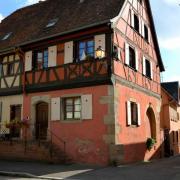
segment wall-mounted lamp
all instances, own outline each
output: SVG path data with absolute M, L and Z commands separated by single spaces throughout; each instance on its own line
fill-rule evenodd
M 99 59 L 101 59 L 105 57 L 105 52 L 100 45 L 96 50 L 96 57 Z

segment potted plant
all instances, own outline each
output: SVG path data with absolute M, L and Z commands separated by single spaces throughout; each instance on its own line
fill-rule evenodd
M 150 151 L 155 144 L 156 142 L 156 140 L 152 138 L 148 138 L 146 142 L 146 148 Z

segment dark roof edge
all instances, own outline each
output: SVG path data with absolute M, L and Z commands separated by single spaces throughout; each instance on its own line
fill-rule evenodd
M 165 69 L 162 59 L 160 50 L 158 41 L 157 34 L 155 28 L 155 24 L 153 18 L 153 16 L 150 3 L 149 0 L 147 0 L 147 3 L 150 15 L 150 20 L 152 24 L 152 29 L 155 37 L 155 41 L 154 42 L 156 47 L 156 51 L 158 56 L 158 58 L 160 62 L 159 61 L 160 71 L 163 72 L 165 71 Z
M 170 98 L 172 98 L 173 101 L 179 106 L 180 106 L 180 103 L 168 92 L 165 88 L 161 86 L 161 87 Z
M 81 31 L 81 30 L 94 27 L 109 23 L 110 23 L 110 19 L 102 21 L 101 22 L 95 23 L 89 25 L 83 26 L 75 29 L 69 30 L 71 31 L 67 31 L 60 33 L 59 33 L 52 35 L 37 39 L 29 41 L 23 42 L 25 43 L 17 44 L 16 46 L 5 49 L 4 50 L 0 50 L 0 54 L 4 54 L 8 52 L 6 51 L 10 51 L 14 50 L 14 48 L 23 46 L 33 43 L 40 41 L 46 40 L 52 38 L 59 36 L 66 35 L 77 31 Z

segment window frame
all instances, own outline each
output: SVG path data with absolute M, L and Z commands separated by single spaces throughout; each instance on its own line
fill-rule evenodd
M 148 26 L 144 23 L 144 28 L 143 26 L 144 30 L 144 37 L 145 41 L 149 43 L 149 30 Z
M 49 54 L 48 48 L 43 48 L 45 49 L 39 49 L 34 51 L 33 54 L 33 70 L 44 70 L 48 69 Z M 42 53 L 42 59 L 41 57 L 42 61 L 41 64 L 41 68 L 39 68 L 39 63 L 40 65 L 39 59 L 41 58 L 38 58 L 38 54 L 41 53 Z M 46 66 L 44 66 L 45 64 L 45 58 L 47 58 Z M 47 56 L 45 56 L 45 52 L 47 52 Z
M 79 96 L 75 96 L 71 97 L 66 97 L 62 98 L 62 102 L 63 108 L 62 107 L 63 111 L 63 120 L 66 121 L 77 121 L 82 119 L 82 104 L 81 97 Z M 73 105 L 68 105 L 68 106 L 72 106 L 72 111 L 67 111 L 66 107 L 67 109 L 67 102 L 65 102 L 69 99 L 71 99 L 73 103 L 71 104 Z M 71 112 L 72 114 L 72 118 L 67 118 L 67 112 Z M 76 105 L 80 106 L 80 110 L 79 111 L 75 111 L 75 107 Z M 77 112 L 80 113 L 80 117 L 78 118 L 75 117 L 75 113 Z M 75 100 L 76 100 L 79 99 L 80 103 L 81 104 L 75 104 Z
M 134 18 L 133 16 L 134 20 L 133 28 L 139 35 L 140 33 L 140 23 L 139 16 L 135 13 L 133 13 Z M 136 22 L 136 20 L 137 20 L 137 21 Z
M 92 53 L 87 53 L 87 49 L 90 48 L 94 49 L 93 50 L 92 55 L 94 56 L 89 56 L 89 59 L 94 59 L 95 57 L 95 41 L 94 37 L 90 37 L 92 38 L 81 39 L 77 41 L 76 40 L 75 55 L 76 56 L 75 59 L 76 62 L 80 62 L 86 60 L 88 56 L 89 55 Z M 82 49 L 84 48 L 80 48 L 80 43 L 85 43 L 85 49 L 84 47 L 86 55 L 86 59 L 81 59 L 80 56 L 80 49 Z M 87 43 L 92 41 L 93 42 L 93 46 L 88 46 Z
M 129 46 L 129 64 L 128 64 L 129 67 L 136 71 L 136 61 L 138 61 L 136 60 L 136 51 L 135 48 L 132 47 L 132 46 Z M 132 55 L 131 53 L 133 53 Z M 133 51 L 133 52 L 132 52 Z

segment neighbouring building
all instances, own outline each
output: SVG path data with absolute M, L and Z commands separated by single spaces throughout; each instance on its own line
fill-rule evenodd
M 161 140 L 160 121 L 161 99 L 160 72 L 165 71 L 160 53 L 154 24 L 149 0 L 48 0 L 23 8 L 19 9 L 3 20 L 0 25 L 0 55 L 1 63 L 0 96 L 2 132 L 10 133 L 3 122 L 18 119 L 28 119 L 30 126 L 26 131 L 27 138 L 30 142 L 40 141 L 53 143 L 58 149 L 62 151 L 75 162 L 105 165 L 112 163 L 127 163 L 158 158 L 161 154 Z M 150 152 L 146 149 L 147 138 L 154 138 L 158 142 Z M 23 139 L 25 133 L 22 129 L 13 133 L 15 138 Z M 25 152 L 29 151 L 27 146 Z
M 165 83 L 162 83 L 161 86 L 162 101 L 161 114 L 161 128 L 163 129 L 164 133 L 164 141 L 163 152 L 164 156 L 176 155 L 180 153 L 180 119 L 179 115 L 180 111 L 179 112 L 180 107 L 179 100 L 180 96 L 179 95 L 179 82 L 169 82 Z

